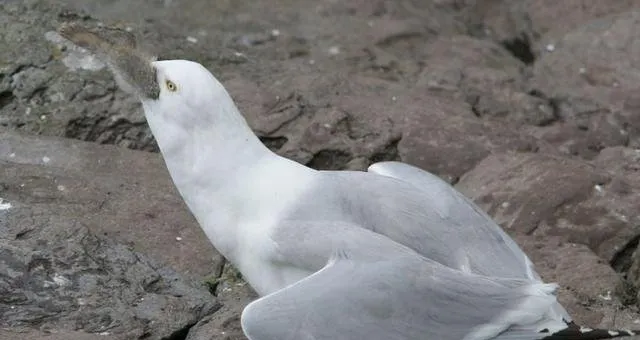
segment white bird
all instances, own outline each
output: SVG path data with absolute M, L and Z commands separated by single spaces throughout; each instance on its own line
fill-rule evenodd
M 203 65 L 187 60 L 155 60 L 136 50 L 134 41 L 124 33 L 100 29 L 91 30 L 74 24 L 62 26 L 60 33 L 69 40 L 103 57 L 110 66 L 121 86 L 136 95 L 142 103 L 147 121 L 156 139 L 173 181 L 208 238 L 220 253 L 235 265 L 261 298 L 249 304 L 242 313 L 242 328 L 250 340 L 303 339 L 355 339 L 388 340 L 431 339 L 450 340 L 601 339 L 635 334 L 630 331 L 593 330 L 576 326 L 554 296 L 556 285 L 543 283 L 529 259 L 511 238 L 483 211 L 444 181 L 420 169 L 398 162 L 376 163 L 365 172 L 343 171 L 317 171 L 277 155 L 264 146 L 252 131 L 221 83 Z

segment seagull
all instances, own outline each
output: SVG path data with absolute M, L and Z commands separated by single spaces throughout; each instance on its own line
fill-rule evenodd
M 89 28 L 73 22 L 60 26 L 59 32 L 63 37 L 103 59 L 113 73 L 120 87 L 138 98 L 176 188 L 208 238 L 218 251 L 234 265 L 260 297 L 243 310 L 241 320 L 243 331 L 250 340 L 302 339 L 307 340 L 349 339 L 392 340 L 434 339 L 445 340 L 574 340 L 603 339 L 635 335 L 635 331 L 594 329 L 578 326 L 559 303 L 555 295 L 557 284 L 543 282 L 526 254 L 485 212 L 439 177 L 407 164 L 396 162 L 375 163 L 365 171 L 317 171 L 275 154 L 260 142 L 221 83 L 201 63 L 185 60 L 157 60 L 138 49 L 131 33 L 103 27 Z

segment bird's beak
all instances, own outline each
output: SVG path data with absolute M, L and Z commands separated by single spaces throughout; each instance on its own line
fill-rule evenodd
M 94 54 L 108 65 L 120 87 L 126 91 L 138 95 L 142 100 L 149 99 L 158 99 L 160 92 L 156 68 L 151 64 L 155 59 L 148 56 L 143 52 L 137 49 L 135 37 L 129 32 L 115 28 L 99 27 L 91 29 L 75 23 L 62 24 L 58 31 L 60 35 L 74 44 Z

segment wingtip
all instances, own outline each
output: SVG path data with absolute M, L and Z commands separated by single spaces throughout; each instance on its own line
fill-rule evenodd
M 595 340 L 610 339 L 626 337 L 640 335 L 640 330 L 632 330 L 622 329 L 616 330 L 600 329 L 596 329 L 580 326 L 570 321 L 567 328 L 542 338 L 540 340 Z

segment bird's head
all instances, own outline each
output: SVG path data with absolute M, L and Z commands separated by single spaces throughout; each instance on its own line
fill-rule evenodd
M 214 128 L 218 125 L 225 125 L 240 118 L 234 103 L 221 83 L 203 66 L 196 62 L 185 60 L 166 60 L 152 62 L 151 64 L 155 72 L 155 80 L 158 91 L 158 97 L 139 94 L 149 121 L 160 119 L 168 123 L 180 126 L 188 130 L 192 130 L 201 127 L 209 129 Z

